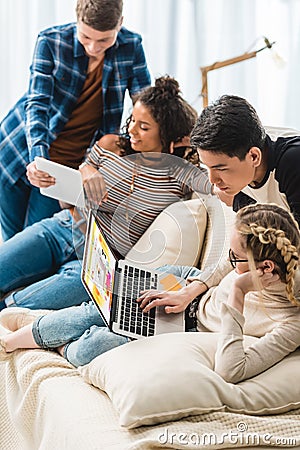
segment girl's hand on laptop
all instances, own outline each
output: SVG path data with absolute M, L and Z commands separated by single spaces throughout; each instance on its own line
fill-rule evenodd
M 55 184 L 55 178 L 50 176 L 48 173 L 37 169 L 35 160 L 27 165 L 26 171 L 26 175 L 31 184 L 39 188 L 45 188 Z
M 106 188 L 105 180 L 98 170 L 91 166 L 87 164 L 82 164 L 79 169 L 82 176 L 85 195 L 87 206 L 92 208 L 100 206 L 103 202 L 107 201 L 108 194 Z
M 165 313 L 178 313 L 185 310 L 185 309 L 190 302 L 190 298 L 181 293 L 181 290 L 177 291 L 168 291 L 150 290 L 145 291 L 141 291 L 140 297 L 136 300 L 145 313 L 149 312 L 152 307 L 165 306 Z
M 203 293 L 207 290 L 207 286 L 200 282 L 195 281 L 177 291 L 170 291 L 148 290 L 142 291 L 140 296 L 136 300 L 145 313 L 154 307 L 161 306 L 165 306 L 165 313 L 178 313 L 185 310 L 194 298 Z

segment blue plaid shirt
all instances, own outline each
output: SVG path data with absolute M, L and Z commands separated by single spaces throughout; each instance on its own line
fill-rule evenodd
M 21 177 L 25 180 L 26 165 L 37 156 L 49 157 L 49 147 L 64 127 L 81 93 L 87 74 L 88 60 L 84 48 L 77 39 L 76 23 L 66 25 L 56 26 L 43 31 L 38 36 L 35 48 L 32 64 L 30 68 L 30 80 L 28 92 L 21 98 L 0 124 L 0 182 L 13 184 Z M 103 99 L 103 113 L 101 126 L 91 143 L 103 134 L 119 132 L 123 110 L 125 92 L 128 88 L 130 96 L 150 84 L 150 78 L 141 41 L 141 36 L 122 27 L 117 37 L 116 43 L 105 52 L 102 83 Z

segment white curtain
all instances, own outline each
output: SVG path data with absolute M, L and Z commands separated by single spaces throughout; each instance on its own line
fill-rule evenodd
M 154 78 L 167 73 L 177 78 L 181 86 L 183 94 L 200 113 L 202 108 L 200 67 L 237 56 L 245 52 L 259 49 L 265 46 L 264 37 L 276 43 L 271 50 L 265 49 L 254 58 L 223 68 L 208 73 L 208 101 L 212 101 L 224 93 L 240 95 L 248 99 L 257 110 L 264 124 L 276 126 L 285 126 L 300 129 L 300 116 L 297 109 L 300 99 L 300 85 L 299 81 L 300 69 L 300 0 L 124 0 L 124 25 L 142 34 L 148 63 Z M 1 49 L 0 94 L 0 120 L 27 88 L 30 62 L 36 37 L 38 31 L 51 25 L 75 21 L 75 0 L 0 0 L 0 41 Z M 281 54 L 286 64 L 277 64 L 274 59 L 274 52 Z
M 54 24 L 67 23 L 75 20 L 75 0 L 0 0 L 0 56 L 1 60 L 0 81 L 0 120 L 27 89 L 29 78 L 29 67 L 31 63 L 32 56 L 37 35 L 39 31 Z

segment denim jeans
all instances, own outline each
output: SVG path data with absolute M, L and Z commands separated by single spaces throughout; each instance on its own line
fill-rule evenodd
M 106 326 L 96 306 L 91 301 L 83 303 L 79 306 L 72 307 L 53 312 L 37 319 L 33 324 L 32 330 L 35 341 L 41 347 L 47 349 L 53 349 L 65 344 L 64 353 L 64 357 L 72 364 L 76 367 L 89 363 L 92 359 L 109 350 L 129 342 L 129 338 L 123 337 L 111 332 Z
M 39 189 L 31 185 L 20 179 L 13 185 L 6 183 L 1 186 L 0 205 L 0 218 L 1 232 L 3 241 L 7 240 L 28 226 L 40 221 L 45 218 L 54 216 L 52 215 L 61 210 L 59 203 L 57 200 L 45 196 L 40 193 Z
M 85 302 L 78 306 L 67 308 L 53 312 L 36 320 L 33 325 L 33 335 L 36 342 L 40 347 L 47 349 L 53 349 L 65 344 L 64 357 L 72 364 L 76 367 L 86 364 L 99 355 L 111 349 L 126 343 L 129 339 L 111 332 L 106 326 L 97 308 L 93 302 Z M 180 277 L 185 278 L 189 276 L 197 276 L 201 271 L 193 267 L 185 266 L 176 266 L 166 265 L 159 268 L 160 271 L 166 271 Z
M 58 309 L 79 304 L 89 299 L 88 295 L 81 282 L 80 276 L 85 237 L 67 209 L 63 210 L 52 217 L 41 221 L 25 229 L 4 243 L 0 247 L 0 297 L 11 291 L 17 290 L 5 298 L 7 306 L 14 306 L 27 307 L 33 309 Z M 18 291 L 20 287 L 25 287 Z
M 168 264 L 155 269 L 163 272 L 170 273 L 178 277 L 183 279 L 187 279 L 189 277 L 195 277 L 200 275 L 201 271 L 201 270 L 195 267 L 190 266 L 174 265 L 168 265 Z

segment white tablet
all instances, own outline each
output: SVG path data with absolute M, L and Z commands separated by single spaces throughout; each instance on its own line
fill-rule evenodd
M 40 188 L 40 192 L 44 195 L 79 207 L 85 207 L 84 194 L 81 173 L 77 170 L 41 157 L 35 157 L 35 160 L 37 168 L 47 173 L 56 179 L 56 181 L 54 185 L 44 188 Z

